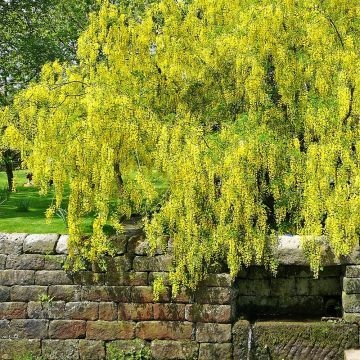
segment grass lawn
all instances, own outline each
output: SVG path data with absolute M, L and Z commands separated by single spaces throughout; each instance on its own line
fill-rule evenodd
M 45 196 L 40 196 L 36 187 L 24 187 L 23 184 L 27 183 L 26 174 L 26 170 L 15 171 L 16 192 L 11 193 L 10 198 L 6 203 L 0 206 L 0 232 L 17 233 L 58 233 L 63 234 L 68 232 L 62 219 L 55 215 L 51 223 L 47 224 L 45 217 L 45 211 L 53 201 L 53 193 L 51 192 Z M 0 172 L 0 189 L 7 187 L 7 178 L 5 172 Z M 29 201 L 29 207 L 28 211 L 20 211 L 18 208 L 22 201 Z M 86 221 L 84 232 L 90 232 L 91 218 L 89 217 Z M 63 206 L 66 209 L 66 196 Z

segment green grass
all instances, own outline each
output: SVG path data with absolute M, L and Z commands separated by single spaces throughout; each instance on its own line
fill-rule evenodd
M 63 221 L 56 214 L 50 224 L 46 223 L 45 214 L 46 209 L 52 204 L 54 194 L 51 192 L 44 196 L 40 196 L 37 188 L 33 187 L 24 187 L 23 184 L 27 183 L 26 174 L 27 170 L 20 170 L 15 172 L 15 176 L 16 192 L 11 193 L 10 198 L 6 203 L 0 206 L 0 232 L 17 233 L 56 233 L 63 234 L 68 232 Z M 7 187 L 7 180 L 5 172 L 0 172 L 0 189 Z M 91 220 L 90 217 L 85 220 L 85 232 L 90 232 Z M 28 211 L 19 209 L 19 205 L 29 202 Z M 63 206 L 65 209 L 67 206 L 67 194 L 65 194 L 65 200 Z

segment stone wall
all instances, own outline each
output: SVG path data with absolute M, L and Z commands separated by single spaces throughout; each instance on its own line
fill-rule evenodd
M 0 359 L 12 359 L 16 356 L 30 352 L 35 355 L 42 355 L 47 359 L 111 359 L 111 349 L 120 352 L 133 352 L 147 348 L 155 359 L 216 359 L 232 359 L 232 324 L 234 317 L 234 291 L 228 274 L 212 274 L 196 293 L 191 294 L 183 291 L 173 300 L 170 295 L 170 288 L 161 296 L 159 301 L 154 301 L 151 284 L 153 279 L 160 275 L 166 281 L 171 258 L 160 251 L 153 257 L 146 256 L 146 243 L 136 229 L 128 229 L 127 237 L 117 238 L 117 255 L 107 259 L 108 271 L 103 273 L 97 267 L 74 274 L 66 273 L 62 268 L 67 248 L 67 236 L 52 235 L 0 234 Z
M 341 304 L 342 278 L 344 270 L 342 266 L 331 266 L 323 268 L 320 272 L 319 277 L 315 279 L 309 267 L 301 266 L 280 265 L 276 277 L 262 267 L 253 266 L 240 272 L 234 287 L 237 291 L 237 302 L 239 315 L 252 319 L 275 316 L 298 317 L 302 316 L 319 319 L 323 316 L 341 316 Z
M 44 360 L 101 359 L 122 359 L 119 355 L 129 356 L 136 353 L 149 354 L 143 359 L 167 359 L 218 360 L 235 359 L 239 360 L 266 359 L 304 359 L 304 354 L 314 359 L 342 359 L 344 349 L 357 348 L 359 344 L 360 294 L 360 267 L 356 265 L 347 266 L 329 261 L 317 281 L 313 277 L 295 242 L 285 241 L 279 251 L 280 265 L 277 278 L 273 277 L 262 268 L 253 266 L 241 272 L 237 280 L 233 283 L 227 273 L 214 273 L 194 292 L 182 291 L 175 299 L 171 297 L 168 276 L 171 257 L 158 250 L 153 257 L 147 256 L 148 245 L 137 225 L 128 225 L 124 236 L 111 239 L 116 249 L 116 256 L 106 258 L 107 272 L 94 265 L 83 271 L 76 273 L 64 272 L 63 265 L 67 251 L 67 236 L 54 235 L 0 234 L 0 359 L 14 359 L 23 354 L 42 355 Z M 297 315 L 316 316 L 319 321 L 307 323 L 257 321 L 263 315 Z M 333 322 L 320 322 L 321 315 L 326 315 L 327 306 L 337 306 L 343 290 L 344 319 L 355 324 L 347 324 L 341 320 Z M 155 302 L 151 284 L 156 277 L 162 277 L 167 287 L 159 300 Z M 345 273 L 344 286 L 341 278 Z

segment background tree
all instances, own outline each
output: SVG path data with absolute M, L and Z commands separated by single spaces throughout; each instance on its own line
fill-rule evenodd
M 164 0 L 150 6 L 142 13 L 135 15 L 105 1 L 98 15 L 92 15 L 89 26 L 78 41 L 77 64 L 62 65 L 57 62 L 44 67 L 40 81 L 20 94 L 15 101 L 14 115 L 19 119 L 19 129 L 30 129 L 29 124 L 35 124 L 34 136 L 25 136 L 34 146 L 28 161 L 34 171 L 34 176 L 45 192 L 49 179 L 54 179 L 57 196 L 56 206 L 60 206 L 64 184 L 69 180 L 71 191 L 69 205 L 70 257 L 80 252 L 86 259 L 92 260 L 108 250 L 109 244 L 102 227 L 111 219 L 116 226 L 119 217 L 140 211 L 145 215 L 147 234 L 153 248 L 168 234 L 172 238 L 175 264 L 171 277 L 175 293 L 181 285 L 194 287 L 214 263 L 225 260 L 233 277 L 242 266 L 263 262 L 274 271 L 276 263 L 272 255 L 278 233 L 303 233 L 303 243 L 316 275 L 320 266 L 320 249 L 324 242 L 330 246 L 336 256 L 347 254 L 358 244 L 360 224 L 359 113 L 360 60 L 359 56 L 360 6 L 357 1 L 271 0 L 231 2 L 224 0 L 196 0 L 189 2 Z M 86 212 L 96 212 L 91 240 L 81 237 L 81 218 Z M 167 190 L 159 198 L 151 175 L 154 169 L 165 179 Z
M 79 35 L 86 27 L 88 22 L 88 13 L 95 10 L 97 6 L 96 0 L 67 0 L 63 1 L 55 0 L 1 0 L 0 5 L 0 107 L 10 105 L 14 95 L 32 81 L 37 81 L 43 64 L 57 60 L 71 62 L 76 61 L 76 55 L 77 47 L 76 42 Z M 1 149 L 2 159 L 8 177 L 9 191 L 13 186 L 13 162 L 18 160 L 19 152 L 6 147 Z

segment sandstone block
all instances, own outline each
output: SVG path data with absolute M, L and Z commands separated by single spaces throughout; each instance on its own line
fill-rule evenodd
M 69 285 L 73 284 L 73 281 L 71 277 L 65 271 L 59 270 L 54 270 L 52 271 L 48 270 L 45 270 L 41 271 L 37 271 L 35 275 L 35 284 L 38 285 Z
M 231 324 L 204 323 L 197 323 L 196 328 L 196 340 L 199 342 L 212 343 L 210 342 L 219 343 L 225 343 L 231 341 Z
M 360 278 L 344 278 L 343 281 L 343 291 L 347 294 L 359 294 L 360 292 Z
M 170 286 L 169 273 L 167 272 L 150 272 L 149 275 L 149 284 L 151 285 L 155 279 L 161 278 L 162 279 L 165 286 Z
M 44 266 L 44 270 L 63 270 L 63 266 L 65 262 L 66 258 L 65 255 L 45 255 L 44 258 L 45 261 Z
M 0 319 L 21 319 L 26 318 L 27 312 L 27 304 L 23 302 L 0 302 Z
M 37 301 L 35 302 L 31 300 L 28 304 L 28 317 L 35 319 L 59 319 L 64 318 L 65 312 L 65 303 L 62 301 L 53 301 L 43 302 Z
M 27 234 L 22 233 L 18 233 L 10 234 L 0 233 L 0 253 L 8 255 L 9 254 L 13 255 L 17 254 L 21 254 L 23 249 L 23 244 L 25 237 L 26 239 Z
M 79 340 L 67 339 L 69 340 L 43 340 L 42 343 L 43 354 L 46 354 L 46 360 L 60 360 L 64 359 L 69 360 L 79 360 Z
M 360 324 L 360 313 L 348 313 L 344 312 L 343 315 L 343 320 L 348 323 L 355 323 Z
M 33 285 L 34 281 L 35 275 L 33 270 L 0 270 L 0 285 L 5 285 L 9 286 L 16 285 Z
M 183 321 L 185 320 L 185 305 L 183 304 L 177 304 L 173 303 L 161 304 L 157 303 L 153 305 L 154 313 L 154 319 L 157 320 Z
M 232 344 L 230 343 L 217 344 L 209 343 L 201 343 L 199 349 L 199 355 L 198 360 L 231 360 L 232 358 Z
M 132 288 L 131 297 L 133 302 L 140 303 L 149 303 L 154 301 L 154 297 L 153 288 L 150 286 L 137 286 Z M 169 291 L 168 290 L 164 293 L 160 294 L 160 296 L 159 301 L 162 302 L 166 301 L 170 301 Z
M 9 301 L 10 299 L 10 289 L 12 288 L 4 286 L 0 286 L 0 302 L 2 302 Z
M 343 308 L 344 312 L 351 313 L 360 313 L 360 294 L 347 294 L 343 292 L 342 294 L 342 298 Z
M 26 237 L 23 244 L 23 252 L 28 253 L 53 254 L 55 250 L 55 246 L 58 239 L 60 235 L 54 234 L 31 234 Z
M 74 284 L 79 285 L 100 285 L 104 284 L 105 280 L 105 276 L 103 273 L 99 273 L 90 271 L 79 271 L 73 275 L 73 278 Z
M 239 295 L 250 296 L 263 296 L 265 297 L 270 296 L 270 292 L 271 288 L 270 283 L 270 279 L 241 279 L 238 284 L 237 289 Z M 274 290 L 276 291 L 276 287 Z
M 209 274 L 205 280 L 200 283 L 200 288 L 201 286 L 216 287 L 231 287 L 233 282 L 231 278 L 230 274 L 224 273 L 221 273 L 217 274 Z
M 146 321 L 137 323 L 136 330 L 136 337 L 146 340 L 156 340 L 154 339 L 163 340 L 192 340 L 192 331 L 193 327 L 192 323 L 188 322 L 162 321 Z
M 86 322 L 82 320 L 54 320 L 50 322 L 49 329 L 49 337 L 55 339 L 71 339 L 84 338 L 86 333 Z
M 220 305 L 198 304 L 193 304 L 189 305 L 186 305 L 185 314 L 185 319 L 189 321 L 198 322 L 206 322 L 227 323 L 231 323 L 233 316 L 233 311 L 231 305 Z
M 79 342 L 79 355 L 81 360 L 101 360 L 105 359 L 105 343 L 102 341 L 80 339 Z
M 153 311 L 153 304 L 141 303 L 142 304 L 134 303 L 123 303 L 118 305 L 118 316 L 119 320 L 150 320 L 154 318 Z
M 21 356 L 27 356 L 30 352 L 34 356 L 41 356 L 41 344 L 39 339 L 19 339 L 15 340 L 9 339 L 0 339 L 0 359 L 17 359 Z
M 81 286 L 73 285 L 51 285 L 53 286 L 49 286 L 48 294 L 51 299 L 56 300 L 62 300 L 67 302 L 76 301 L 80 301 L 81 297 Z
M 7 269 L 20 270 L 40 270 L 44 268 L 44 257 L 43 255 L 35 254 L 23 254 L 21 255 L 10 255 L 7 257 L 6 266 Z
M 346 272 L 345 276 L 348 278 L 360 278 L 360 265 L 347 265 L 346 268 Z
M 140 286 L 144 286 L 148 285 L 148 276 L 147 272 L 136 272 L 130 271 L 132 272 L 126 271 L 128 272 L 113 272 L 115 273 L 107 272 L 105 275 L 105 284 L 110 285 L 123 285 Z
M 98 312 L 99 304 L 96 302 L 88 302 L 84 301 L 82 302 L 72 302 L 66 303 L 65 308 L 66 318 L 72 319 L 87 320 L 94 320 L 98 319 Z
M 48 320 L 40 319 L 17 319 L 11 320 L 10 327 L 10 333 L 12 338 L 43 339 L 47 337 Z
M 203 288 L 198 290 L 195 294 L 195 302 L 199 303 L 200 304 L 229 304 L 233 300 L 234 294 L 232 289 L 230 288 L 218 287 L 210 287 L 208 288 Z
M 168 271 L 171 269 L 172 261 L 172 257 L 169 255 L 161 255 L 157 256 L 135 256 L 133 263 L 133 267 L 134 271 L 151 271 L 155 272 Z
M 82 286 L 82 293 L 81 297 L 83 301 L 92 301 L 113 302 L 111 301 L 118 302 L 130 302 L 131 298 L 131 287 L 121 286 Z
M 34 285 L 26 286 L 16 285 L 12 287 L 10 292 L 12 301 L 38 301 L 41 296 L 42 295 L 47 294 L 47 287 L 45 286 L 40 286 Z
M 111 360 L 116 358 L 120 355 L 125 359 L 131 359 L 134 355 L 134 353 L 139 353 L 139 352 L 147 354 L 150 352 L 149 346 L 147 342 L 139 339 L 133 340 L 118 340 L 106 342 L 106 359 Z
M 328 278 L 324 278 L 312 279 L 310 285 L 310 293 L 309 295 L 332 296 L 336 296 L 340 294 L 341 292 L 341 287 L 340 278 L 330 277 Z
M 67 235 L 61 235 L 58 240 L 56 246 L 56 254 L 67 254 L 68 252 L 68 242 L 69 236 Z
M 172 359 L 181 360 L 195 359 L 197 356 L 199 346 L 196 342 L 192 341 L 182 341 L 160 340 L 155 340 L 151 342 L 151 348 L 152 356 L 156 359 L 166 359 L 170 360 Z
M 245 320 L 238 320 L 233 326 L 232 332 L 233 354 L 234 359 L 248 359 L 249 355 L 248 352 L 248 348 L 250 344 L 249 343 L 249 339 L 250 323 Z
M 116 303 L 112 302 L 100 302 L 99 305 L 99 320 L 112 321 L 117 320 L 118 316 L 118 306 Z
M 86 335 L 87 339 L 96 340 L 106 340 L 129 339 L 134 339 L 135 322 L 123 321 L 87 321 L 87 330 Z
M 295 278 L 287 278 L 283 279 L 279 278 L 273 278 L 271 279 L 270 280 L 270 295 L 273 296 L 292 296 L 296 295 L 296 289 Z M 260 293 L 253 292 L 251 295 L 260 295 Z M 263 289 L 264 292 L 267 289 Z M 251 282 L 250 285 L 251 287 Z
M 344 360 L 359 360 L 360 358 L 360 350 L 353 349 L 351 350 L 346 350 L 344 354 Z
M 2 254 L 0 254 L 0 270 L 6 269 L 5 268 L 7 256 Z

